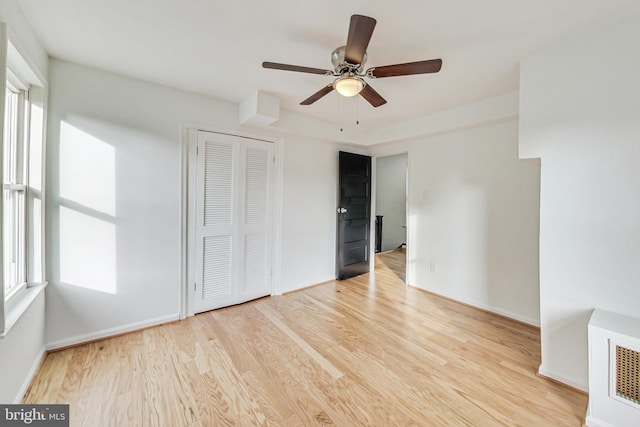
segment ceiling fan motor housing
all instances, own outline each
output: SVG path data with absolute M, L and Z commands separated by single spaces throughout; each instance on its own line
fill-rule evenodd
M 335 75 L 341 75 L 349 73 L 352 74 L 362 74 L 363 69 L 367 59 L 367 55 L 368 54 L 364 53 L 363 58 L 361 64 L 350 64 L 345 61 L 345 56 L 346 46 L 342 46 L 337 48 L 332 52 L 331 57 L 331 61 L 334 67 Z

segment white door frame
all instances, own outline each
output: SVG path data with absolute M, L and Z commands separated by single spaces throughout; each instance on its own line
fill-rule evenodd
M 407 164 L 406 193 L 405 197 L 407 222 L 406 227 L 406 259 L 411 260 L 414 256 L 414 245 L 412 241 L 411 232 L 413 229 L 413 224 L 411 224 L 411 207 L 409 198 L 411 181 L 410 177 L 411 165 L 411 156 L 410 151 L 405 145 L 399 145 L 398 147 L 394 147 L 371 154 L 372 158 L 372 193 L 371 210 L 372 214 L 370 231 L 371 241 L 375 243 L 375 230 L 376 200 L 375 196 L 377 175 L 376 166 L 378 158 L 402 154 L 407 154 Z M 405 268 L 405 285 L 412 285 L 415 281 L 415 265 L 407 260 Z M 371 271 L 375 271 L 375 244 L 370 246 Z
M 274 180 L 273 193 L 273 230 L 271 266 L 272 275 L 271 280 L 271 295 L 282 295 L 281 269 L 282 216 L 284 157 L 284 141 L 276 139 L 236 132 L 223 131 L 204 126 L 192 125 L 183 125 L 181 155 L 181 187 L 180 236 L 181 280 L 179 306 L 180 319 L 193 316 L 195 311 L 194 307 L 195 259 L 195 211 L 196 189 L 196 161 L 197 135 L 198 131 L 203 131 L 252 139 L 273 143 L 275 148 Z

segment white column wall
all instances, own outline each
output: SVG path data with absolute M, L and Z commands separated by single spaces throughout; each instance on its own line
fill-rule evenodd
M 556 44 L 528 58 L 521 64 L 520 153 L 522 157 L 540 157 L 542 166 L 540 222 L 540 293 L 542 356 L 541 373 L 585 390 L 588 384 L 587 322 L 594 307 L 640 319 L 640 262 L 640 169 L 638 161 L 640 157 L 640 50 L 637 46 L 640 35 L 640 21 L 636 19 L 609 30 Z

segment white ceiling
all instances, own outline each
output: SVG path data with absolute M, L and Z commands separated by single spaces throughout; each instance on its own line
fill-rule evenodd
M 273 0 L 269 1 L 253 0 L 226 1 L 212 0 L 18 0 L 47 52 L 54 57 L 233 102 L 238 104 L 258 89 L 280 98 L 282 108 L 340 125 L 359 118 L 361 129 L 375 130 L 518 89 L 520 60 L 558 39 L 601 29 L 640 13 L 640 0 L 341 0 Z M 375 109 L 362 99 L 342 99 L 334 92 L 308 107 L 298 103 L 330 82 L 332 77 L 263 69 L 260 64 L 265 60 L 326 69 L 331 69 L 330 53 L 345 42 L 351 14 L 362 14 L 376 18 L 378 22 L 369 46 L 367 67 L 438 58 L 443 58 L 443 69 L 437 74 L 397 77 L 375 80 L 371 84 L 389 103 Z

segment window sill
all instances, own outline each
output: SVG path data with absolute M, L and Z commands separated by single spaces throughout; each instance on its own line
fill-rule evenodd
M 20 318 L 27 310 L 36 298 L 46 287 L 47 283 L 46 282 L 42 284 L 32 285 L 22 290 L 5 303 L 4 311 L 5 319 L 5 324 L 4 331 L 0 332 L 0 339 L 4 338 L 10 331 L 13 326 L 17 323 Z

